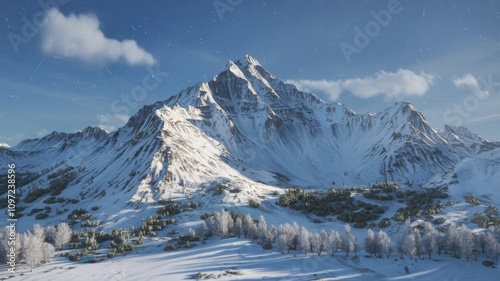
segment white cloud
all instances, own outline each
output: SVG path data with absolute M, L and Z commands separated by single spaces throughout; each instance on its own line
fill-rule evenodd
M 100 21 L 93 15 L 86 14 L 78 15 L 71 14 L 65 17 L 58 9 L 53 9 L 48 12 L 46 25 L 42 29 L 42 48 L 43 52 L 54 55 L 70 58 L 76 58 L 88 63 L 104 63 L 113 62 L 124 59 L 129 65 L 145 65 L 150 66 L 155 64 L 156 62 L 152 55 L 137 45 L 136 41 L 132 40 L 127 40 L 119 41 L 115 39 L 106 38 L 100 29 Z
M 97 117 L 98 121 L 98 125 L 97 126 L 105 130 L 105 131 L 110 132 L 114 131 L 126 124 L 130 117 L 126 115 L 122 114 L 98 114 Z
M 489 91 L 483 89 L 477 79 L 471 74 L 467 74 L 462 77 L 454 78 L 452 81 L 455 86 L 460 88 L 464 88 L 466 87 L 471 89 L 478 98 L 485 98 L 489 96 Z
M 411 96 L 421 96 L 425 94 L 436 78 L 436 76 L 424 73 L 417 74 L 410 70 L 400 69 L 395 72 L 387 72 L 382 70 L 378 72 L 373 76 L 369 77 L 333 81 L 321 80 L 289 80 L 285 82 L 296 85 L 299 90 L 310 92 L 320 92 L 327 95 L 332 100 L 336 100 L 342 92 L 346 91 L 351 93 L 360 98 L 368 98 L 381 95 L 389 99 L 400 99 Z
M 321 92 L 329 96 L 331 100 L 335 100 L 339 97 L 341 92 L 342 92 L 342 88 L 341 84 L 337 81 L 317 80 L 287 80 L 286 83 L 294 84 L 301 91 L 314 93 L 317 92 Z
M 49 131 L 45 129 L 42 129 L 40 130 L 35 134 L 39 137 L 43 137 L 49 134 Z

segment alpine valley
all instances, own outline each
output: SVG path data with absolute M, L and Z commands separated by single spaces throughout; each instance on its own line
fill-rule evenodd
M 105 231 L 121 228 L 139 227 L 149 216 L 156 216 L 166 202 L 197 202 L 197 208 L 189 208 L 174 216 L 176 222 L 157 232 L 134 252 L 118 258 L 125 271 L 131 268 L 127 260 L 141 259 L 141 255 L 156 257 L 166 252 L 154 250 L 158 246 L 165 246 L 174 233 L 183 233 L 199 224 L 201 215 L 225 208 L 239 214 L 251 214 L 255 219 L 263 215 L 269 225 L 296 222 L 312 230 L 342 228 L 346 221 L 337 217 L 296 210 L 278 205 L 279 198 L 292 186 L 320 194 L 336 189 L 360 187 L 350 195 L 358 201 L 378 205 L 386 212 L 372 221 L 377 226 L 384 217 L 393 222 L 387 231 L 395 241 L 403 221 L 393 219 L 405 205 L 404 200 L 378 201 L 359 192 L 365 187 L 367 191 L 374 183 L 396 182 L 401 192 L 423 192 L 433 190 L 446 194 L 441 212 L 411 214 L 412 222 L 427 218 L 467 225 L 479 231 L 480 227 L 473 223 L 474 213 L 483 212 L 489 204 L 500 206 L 500 142 L 490 142 L 462 127 L 446 126 L 439 131 L 432 128 L 421 113 L 410 103 L 398 102 L 379 113 L 357 114 L 343 104 L 324 102 L 313 94 L 300 91 L 294 85 L 285 83 L 263 68 L 257 60 L 248 55 L 237 61 L 230 61 L 224 70 L 209 81 L 197 84 L 167 99 L 141 108 L 124 126 L 113 132 L 108 132 L 96 127 L 88 127 L 77 133 L 54 132 L 42 138 L 25 140 L 13 147 L 0 146 L 0 167 L 15 163 L 18 180 L 17 231 L 22 232 L 32 228 L 35 222 L 47 227 L 68 220 L 72 211 L 81 208 L 86 210 L 98 224 L 95 229 Z M 277 252 L 270 254 L 255 243 L 229 237 L 190 249 L 170 257 L 179 268 L 191 255 L 206 262 L 201 268 L 183 266 L 170 280 L 184 279 L 200 271 L 213 272 L 237 266 L 246 276 L 218 276 L 224 280 L 249 278 L 260 279 L 265 275 L 286 280 L 337 280 L 351 276 L 373 280 L 400 276 L 429 278 L 442 279 L 433 263 L 420 262 L 409 270 L 417 275 L 404 275 L 401 270 L 409 261 L 390 261 L 383 270 L 378 268 L 379 261 L 358 264 L 348 259 L 319 257 L 309 268 L 299 258 L 289 255 L 289 263 L 297 269 L 291 276 L 277 270 L 266 272 L 265 265 L 253 266 L 243 260 L 259 263 L 258 255 L 264 255 L 261 263 L 272 263 L 284 255 Z M 209 259 L 201 255 L 221 250 L 222 260 L 215 268 L 208 267 Z M 347 271 L 333 273 L 324 269 L 329 262 L 346 267 Z M 141 276 L 138 269 L 122 275 L 124 280 L 135 280 Z M 468 264 L 463 259 L 460 264 L 446 257 L 445 261 L 458 270 Z M 62 273 L 47 273 L 47 280 L 63 280 Z M 79 221 L 71 227 L 79 231 L 92 225 Z M 480 204 L 471 204 L 463 197 L 473 194 Z M 356 236 L 363 237 L 367 226 L 353 230 Z M 475 273 L 490 269 L 471 262 L 477 268 Z M 36 216 L 40 210 L 48 216 Z M 245 257 L 232 259 L 231 255 Z M 387 269 L 392 265 L 399 269 Z

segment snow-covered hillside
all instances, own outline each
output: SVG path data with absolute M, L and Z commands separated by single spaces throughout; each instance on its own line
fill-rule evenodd
M 78 199 L 81 205 L 97 205 L 103 207 L 98 218 L 115 226 L 116 211 L 126 209 L 133 204 L 150 203 L 180 191 L 197 193 L 224 181 L 244 191 L 229 201 L 236 205 L 246 204 L 249 198 L 257 198 L 269 191 L 293 185 L 308 186 L 323 189 L 334 187 L 362 185 L 383 181 L 396 181 L 421 184 L 452 169 L 461 169 L 460 174 L 477 175 L 470 165 L 488 153 L 497 158 L 499 144 L 486 141 L 464 128 L 447 127 L 440 133 L 430 127 L 420 112 L 411 103 L 399 102 L 380 113 L 358 115 L 342 104 L 327 104 L 312 94 L 299 91 L 294 85 L 284 83 L 266 70 L 252 57 L 246 55 L 243 59 L 229 63 L 225 69 L 211 80 L 191 87 L 168 99 L 142 108 L 124 127 L 110 134 L 98 128 L 87 128 L 80 132 L 71 134 L 54 132 L 40 139 L 25 140 L 15 147 L 0 147 L 0 164 L 16 163 L 17 173 L 28 178 L 19 189 L 25 197 L 33 188 L 50 189 L 48 175 L 69 166 L 78 171 L 62 190 L 59 197 Z M 41 208 L 50 194 L 44 194 L 25 207 Z M 64 209 L 50 213 L 49 222 L 56 222 L 65 217 Z M 123 224 L 129 223 L 130 216 L 117 219 Z M 135 205 L 136 213 L 149 211 Z M 493 159 L 482 166 L 488 168 Z
M 474 212 L 482 212 L 488 204 L 500 205 L 500 143 L 488 141 L 461 127 L 446 126 L 441 132 L 431 128 L 421 113 L 410 103 L 398 102 L 379 113 L 357 114 L 343 104 L 328 104 L 310 93 L 301 92 L 293 85 L 284 83 L 266 70 L 252 57 L 246 56 L 240 60 L 228 63 L 225 69 L 209 81 L 197 84 L 168 99 L 143 107 L 120 129 L 109 133 L 99 128 L 89 127 L 80 132 L 70 134 L 54 132 L 42 138 L 26 140 L 13 147 L 0 144 L 0 165 L 15 164 L 17 187 L 17 232 L 22 232 L 32 228 L 33 224 L 52 225 L 67 220 L 72 211 L 83 207 L 100 224 L 97 229 L 104 231 L 142 225 L 148 216 L 154 216 L 162 205 L 159 201 L 167 199 L 183 203 L 194 201 L 201 203 L 198 208 L 177 215 L 173 233 L 183 233 L 200 223 L 200 216 L 226 208 L 240 214 L 250 213 L 254 219 L 263 214 L 271 225 L 296 222 L 314 231 L 342 228 L 343 223 L 333 216 L 325 217 L 278 206 L 277 199 L 290 186 L 300 186 L 310 191 L 325 191 L 331 188 L 366 186 L 378 182 L 397 181 L 402 188 L 398 200 L 379 202 L 356 191 L 350 195 L 359 208 L 375 202 L 386 218 L 394 221 L 387 231 L 392 236 L 400 235 L 401 222 L 391 217 L 405 205 L 404 200 L 428 188 L 441 192 L 446 191 L 457 204 L 438 208 L 445 210 L 435 217 L 448 225 L 451 221 L 470 224 Z M 220 275 L 223 280 L 241 279 L 334 280 L 353 278 L 368 280 L 379 279 L 448 278 L 449 271 L 441 269 L 441 263 L 461 272 L 460 277 L 473 278 L 475 273 L 466 272 L 462 261 L 456 263 L 450 257 L 421 261 L 392 259 L 381 261 L 374 259 L 357 262 L 341 257 L 300 257 L 265 251 L 248 241 L 233 238 L 210 242 L 205 245 L 184 252 L 166 253 L 159 248 L 172 239 L 172 234 L 163 229 L 158 237 L 151 237 L 133 253 L 94 265 L 74 265 L 61 258 L 44 273 L 45 280 L 66 280 L 69 272 L 97 280 L 108 280 L 118 273 L 118 280 L 138 280 L 145 276 L 153 280 L 160 280 L 164 274 L 173 280 L 186 279 L 198 270 L 216 274 L 236 266 L 246 274 L 241 277 Z M 472 193 L 478 196 L 480 204 L 476 207 L 464 202 L 464 195 Z M 170 274 L 154 268 L 162 266 L 166 258 L 170 263 Z M 354 229 L 353 233 L 361 242 L 367 229 Z M 195 257 L 200 261 L 193 270 L 185 265 Z M 475 270 L 485 269 L 479 262 L 469 266 Z M 97 269 L 91 277 L 85 274 L 89 267 Z M 428 203 L 432 209 L 438 200 L 433 196 Z M 250 201 L 261 203 L 259 208 L 249 207 Z M 36 280 L 35 275 L 26 273 L 26 280 Z M 85 226 L 76 223 L 73 229 L 82 230 Z M 407 275 L 404 266 L 414 266 Z M 380 223 L 382 218 L 378 216 L 372 223 Z M 289 264 L 293 269 L 282 271 Z M 114 270 L 104 271 L 109 266 Z

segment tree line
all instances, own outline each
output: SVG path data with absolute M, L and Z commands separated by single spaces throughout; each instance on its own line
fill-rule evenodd
M 311 232 L 295 223 L 291 224 L 287 223 L 278 226 L 268 225 L 262 214 L 256 221 L 249 215 L 238 215 L 231 211 L 223 210 L 212 214 L 204 215 L 203 220 L 195 233 L 199 236 L 238 237 L 250 238 L 255 240 L 266 249 L 274 248 L 283 253 L 287 253 L 291 251 L 300 251 L 305 254 L 314 253 L 320 255 L 325 252 L 333 255 L 338 252 L 343 252 L 347 256 L 352 253 L 356 258 L 361 249 L 361 245 L 357 238 L 353 235 L 349 224 L 345 224 L 342 231 L 322 229 L 318 232 Z M 410 258 L 426 256 L 431 259 L 434 254 L 448 254 L 455 258 L 462 258 L 468 261 L 478 252 L 482 252 L 490 261 L 498 261 L 500 254 L 500 232 L 498 228 L 490 227 L 484 231 L 475 233 L 464 225 L 458 226 L 451 221 L 446 227 L 442 226 L 435 228 L 429 221 L 418 221 L 412 224 L 407 219 L 394 243 L 386 232 L 382 230 L 375 232 L 368 228 L 364 241 L 364 250 L 369 255 L 387 259 L 395 250 L 403 259 L 405 255 Z

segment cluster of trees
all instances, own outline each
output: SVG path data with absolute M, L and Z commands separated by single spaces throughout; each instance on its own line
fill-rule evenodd
M 498 260 L 500 253 L 500 230 L 491 227 L 487 231 L 475 234 L 464 225 L 458 227 L 453 223 L 449 224 L 447 230 L 443 228 L 437 229 L 429 222 L 425 221 L 415 227 L 410 226 L 409 220 L 407 220 L 402 234 L 397 241 L 396 248 L 402 258 L 404 253 L 411 258 L 415 256 L 420 257 L 425 254 L 432 259 L 432 254 L 436 253 L 440 255 L 441 253 L 446 252 L 456 258 L 463 258 L 468 261 L 473 257 L 475 251 L 481 251 L 485 253 L 486 257 L 494 261 Z
M 24 261 L 32 270 L 34 266 L 38 266 L 42 264 L 50 262 L 55 253 L 55 247 L 60 248 L 70 241 L 72 233 L 70 226 L 66 223 L 61 223 L 55 227 L 51 226 L 44 228 L 37 224 L 34 225 L 33 229 L 25 232 L 25 233 L 16 235 L 15 245 L 16 251 L 16 261 Z M 7 244 L 7 240 L 0 240 L 0 262 L 6 262 L 7 254 L 12 246 Z M 1 237 L 8 237 L 6 229 L 3 228 Z
M 487 207 L 483 213 L 474 213 L 474 219 L 471 221 L 477 224 L 477 225 L 484 228 L 491 227 L 500 227 L 500 216 L 498 212 L 498 208 L 493 205 L 491 205 Z
M 354 188 L 330 189 L 326 194 L 318 192 L 308 192 L 298 187 L 290 188 L 282 195 L 278 199 L 277 204 L 283 207 L 287 207 L 307 213 L 313 213 L 319 216 L 337 216 L 337 219 L 349 223 L 358 223 L 353 226 L 361 229 L 367 226 L 366 222 L 378 219 L 380 214 L 382 214 L 386 211 L 378 205 L 368 203 L 354 199 L 352 193 L 361 193 L 366 192 L 366 188 Z
M 441 212 L 444 207 L 440 199 L 445 199 L 449 197 L 443 190 L 436 188 L 429 188 L 422 192 L 417 192 L 413 190 L 408 190 L 404 192 L 396 192 L 396 198 L 400 198 L 400 200 L 406 204 L 407 207 L 399 208 L 396 213 L 393 217 L 396 221 L 404 221 L 409 218 L 416 217 L 420 217 L 424 215 L 430 216 Z
M 356 258 L 360 248 L 360 244 L 356 237 L 352 235 L 349 224 L 345 224 L 344 231 L 340 233 L 333 229 L 329 231 L 323 230 L 313 233 L 295 223 L 268 226 L 264 217 L 260 216 L 258 220 L 254 220 L 250 215 L 237 215 L 233 212 L 222 210 L 213 214 L 204 215 L 204 220 L 200 226 L 195 232 L 197 236 L 202 237 L 215 235 L 223 238 L 233 236 L 254 239 L 266 249 L 274 248 L 283 253 L 298 249 L 305 254 L 310 253 L 320 254 L 327 252 L 332 255 L 339 251 L 344 252 L 347 256 L 352 252 Z M 464 225 L 457 227 L 454 223 L 450 223 L 447 228 L 441 227 L 437 230 L 429 221 L 423 221 L 417 225 L 411 226 L 410 221 L 406 220 L 403 229 L 394 246 L 388 234 L 380 229 L 376 234 L 372 229 L 368 229 L 364 242 L 365 250 L 368 255 L 388 258 L 396 250 L 402 258 L 406 255 L 412 258 L 418 256 L 426 255 L 431 259 L 433 254 L 439 254 L 447 253 L 456 258 L 463 258 L 468 260 L 474 256 L 475 252 L 480 251 L 484 252 L 486 257 L 494 261 L 500 257 L 500 230 L 494 228 L 475 234 Z
M 332 254 L 339 251 L 343 251 L 348 255 L 352 252 L 356 256 L 360 249 L 360 245 L 356 237 L 351 234 L 350 226 L 346 223 L 344 233 L 341 234 L 333 229 L 328 232 L 325 230 L 315 233 L 310 232 L 304 227 L 299 227 L 298 223 L 275 225 L 268 226 L 265 218 L 261 215 L 258 220 L 254 220 L 249 214 L 245 215 L 237 215 L 233 212 L 229 212 L 224 209 L 211 215 L 206 215 L 204 220 L 195 232 L 200 237 L 216 235 L 222 238 L 232 236 L 249 238 L 255 240 L 266 249 L 271 249 L 274 245 L 278 251 L 284 253 L 294 250 L 299 250 L 305 254 L 310 253 L 315 253 L 319 255 L 325 252 Z

